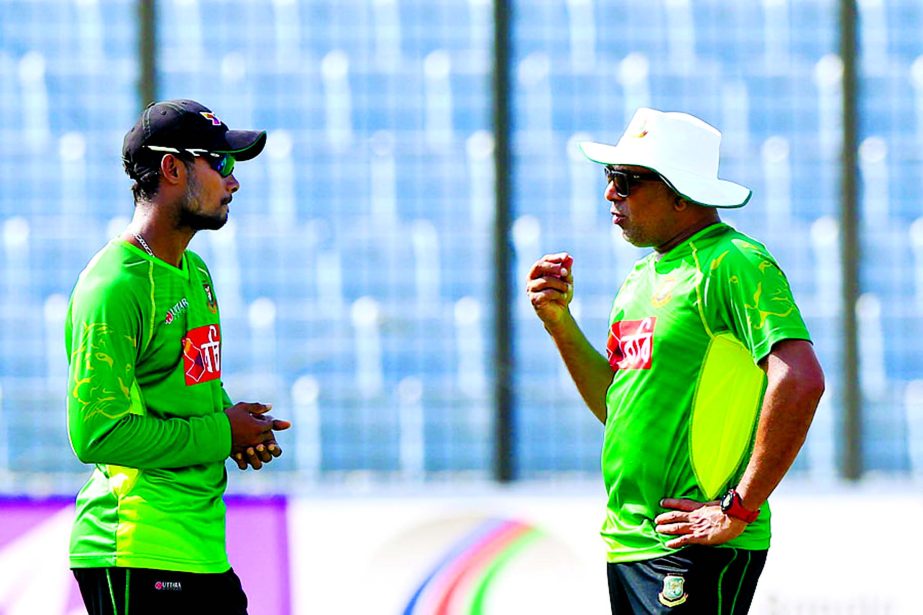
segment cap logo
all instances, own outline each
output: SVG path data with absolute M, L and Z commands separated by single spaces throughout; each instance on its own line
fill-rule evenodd
M 214 113 L 210 112 L 200 112 L 200 116 L 201 115 L 208 120 L 211 121 L 212 125 L 217 126 L 221 126 L 222 122 Z
M 633 137 L 639 139 L 643 138 L 648 135 L 649 131 L 648 129 L 649 119 L 645 117 L 643 118 L 639 118 L 635 117 L 636 120 L 641 119 L 637 124 L 636 132 L 632 134 Z

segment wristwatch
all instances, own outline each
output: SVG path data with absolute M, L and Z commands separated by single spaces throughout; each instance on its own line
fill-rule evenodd
M 726 515 L 743 521 L 747 523 L 752 523 L 759 516 L 760 510 L 758 509 L 754 511 L 748 509 L 743 506 L 741 498 L 734 488 L 730 488 L 721 501 L 721 509 Z

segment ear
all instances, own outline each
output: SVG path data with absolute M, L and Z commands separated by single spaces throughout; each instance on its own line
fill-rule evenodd
M 184 165 L 181 160 L 172 154 L 166 154 L 161 158 L 160 170 L 162 175 L 168 183 L 178 183 L 186 170 Z
M 679 212 L 683 211 L 687 208 L 689 204 L 686 200 L 679 196 L 676 196 L 674 200 L 674 209 Z

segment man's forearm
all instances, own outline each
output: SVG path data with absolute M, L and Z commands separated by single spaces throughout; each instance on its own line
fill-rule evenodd
M 562 321 L 546 328 L 554 341 L 569 373 L 585 403 L 597 418 L 605 425 L 607 415 L 606 393 L 612 381 L 613 372 L 607 360 L 593 347 L 579 328 L 572 316 L 568 314 Z
M 745 507 L 754 511 L 763 504 L 782 479 L 793 463 L 804 442 L 818 403 L 823 392 L 823 375 L 810 347 L 807 341 L 798 345 L 788 344 L 768 356 L 766 368 L 769 381 L 763 404 L 751 459 L 737 488 Z

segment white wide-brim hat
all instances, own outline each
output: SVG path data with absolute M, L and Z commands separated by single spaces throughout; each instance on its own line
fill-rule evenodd
M 607 165 L 629 165 L 645 167 L 659 173 L 683 198 L 705 206 L 728 208 L 743 207 L 749 200 L 753 192 L 742 185 L 718 178 L 719 152 L 721 134 L 716 128 L 690 114 L 675 112 L 663 112 L 648 108 L 640 108 L 636 112 L 622 136 L 616 145 L 588 142 L 579 143 L 579 147 L 586 157 L 592 161 Z

